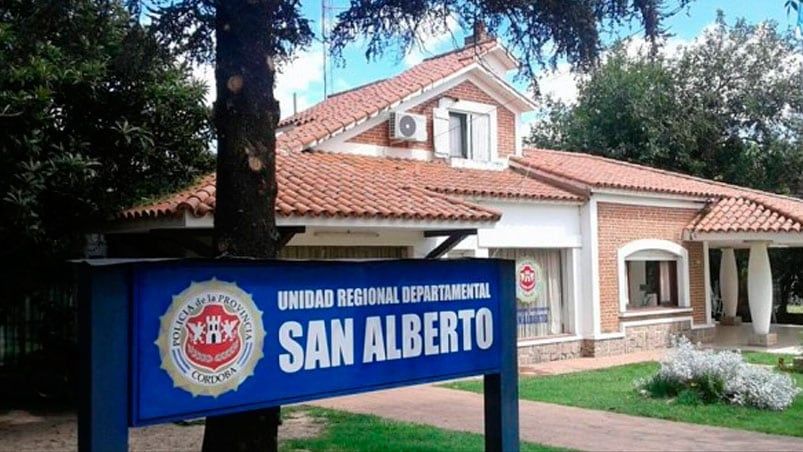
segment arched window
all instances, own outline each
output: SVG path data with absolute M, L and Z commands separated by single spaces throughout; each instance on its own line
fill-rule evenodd
M 672 241 L 652 239 L 632 241 L 619 248 L 617 257 L 620 312 L 637 309 L 661 307 L 690 307 L 690 301 L 688 252 L 684 247 Z

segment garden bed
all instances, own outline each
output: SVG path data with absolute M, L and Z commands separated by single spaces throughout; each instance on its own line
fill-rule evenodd
M 519 394 L 521 399 L 539 401 L 571 406 L 706 425 L 719 426 L 774 434 L 803 437 L 803 395 L 799 395 L 788 409 L 781 411 L 771 411 L 719 403 L 695 405 L 683 405 L 672 399 L 653 398 L 640 394 L 633 386 L 633 381 L 654 376 L 660 367 L 658 363 L 650 362 L 621 366 L 598 370 L 551 376 L 524 377 L 520 379 Z M 467 380 L 447 384 L 447 387 L 481 393 L 483 388 L 482 380 Z M 777 357 L 764 354 L 751 353 L 746 355 L 746 361 L 771 365 L 777 361 Z M 798 387 L 803 387 L 803 374 L 790 373 Z

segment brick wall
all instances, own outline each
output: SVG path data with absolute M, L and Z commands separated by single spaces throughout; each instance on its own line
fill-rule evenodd
M 598 203 L 599 260 L 601 326 L 602 332 L 619 332 L 619 304 L 617 256 L 618 249 L 629 242 L 641 239 L 657 239 L 673 241 L 682 245 L 688 250 L 689 260 L 689 276 L 691 304 L 695 323 L 705 323 L 705 281 L 702 243 L 682 242 L 682 232 L 698 211 L 694 209 L 682 209 L 625 205 L 608 203 Z
M 570 341 L 547 344 L 524 346 L 518 347 L 518 360 L 519 366 L 524 366 L 544 362 L 578 358 L 582 357 L 582 350 L 583 340 Z
M 409 112 L 424 115 L 427 119 L 427 129 L 428 139 L 427 143 L 401 142 L 393 143 L 392 147 L 407 149 L 421 149 L 433 151 L 432 109 L 437 107 L 439 99 L 443 97 L 476 102 L 497 106 L 497 136 L 498 156 L 501 158 L 515 153 L 515 115 L 471 82 L 465 81 L 451 89 L 442 95 L 408 109 Z M 349 142 L 385 146 L 391 146 L 388 120 L 347 141 Z
M 584 340 L 582 347 L 582 356 L 592 356 L 596 357 L 611 356 L 644 351 L 667 348 L 671 346 L 673 337 L 684 336 L 694 339 L 706 339 L 701 330 L 691 330 L 690 322 L 687 320 L 674 322 L 649 325 L 629 326 L 625 327 L 625 337 L 599 340 Z
M 689 251 L 690 290 L 691 304 L 693 311 L 692 315 L 695 324 L 703 324 L 707 323 L 705 306 L 706 291 L 705 286 L 705 273 L 703 244 L 699 242 L 685 242 L 684 245 Z
M 518 346 L 518 361 L 521 373 L 528 373 L 526 366 L 543 362 L 553 361 L 583 357 L 597 357 L 612 356 L 644 351 L 669 348 L 672 343 L 672 339 L 679 336 L 684 336 L 688 338 L 694 343 L 700 342 L 709 343 L 713 341 L 715 333 L 715 327 L 692 330 L 690 321 L 683 319 L 677 321 L 648 325 L 625 326 L 625 337 L 605 339 L 584 339 L 553 343 Z

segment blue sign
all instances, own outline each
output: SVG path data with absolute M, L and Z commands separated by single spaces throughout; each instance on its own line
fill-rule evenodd
M 473 375 L 499 373 L 502 366 L 503 337 L 500 307 L 504 301 L 512 305 L 512 263 L 484 259 L 451 261 L 298 262 L 290 261 L 184 261 L 135 264 L 132 269 L 131 368 L 130 425 L 143 425 L 304 401 L 319 398 Z

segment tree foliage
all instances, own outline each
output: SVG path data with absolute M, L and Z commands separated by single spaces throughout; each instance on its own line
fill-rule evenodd
M 556 101 L 548 102 L 544 119 L 533 127 L 529 140 L 533 145 L 587 152 L 751 187 L 784 193 L 801 193 L 803 178 L 803 92 L 800 88 L 802 74 L 796 49 L 798 44 L 791 35 L 779 32 L 775 23 L 768 22 L 755 25 L 739 20 L 730 27 L 720 14 L 715 25 L 689 46 L 682 48 L 676 56 L 650 56 L 640 53 L 633 55 L 625 43 L 620 43 L 601 66 L 580 84 L 577 104 L 572 106 Z
M 626 43 L 619 43 L 610 53 L 603 64 L 581 83 L 576 106 L 547 98 L 543 117 L 532 129 L 528 141 L 535 146 L 591 153 L 768 191 L 803 196 L 803 98 L 800 45 L 791 34 L 781 33 L 773 22 L 750 24 L 740 19 L 730 27 L 720 13 L 715 24 L 693 43 L 672 56 L 633 54 Z M 785 304 L 791 294 L 803 297 L 803 254 L 796 250 L 775 250 L 771 253 L 773 272 L 781 306 L 777 317 L 783 321 Z M 713 259 L 712 276 L 717 274 L 718 260 Z
M 36 283 L 47 265 L 64 258 L 81 256 L 84 232 L 123 208 L 183 185 L 212 168 L 213 158 L 207 147 L 212 137 L 208 111 L 204 104 L 205 87 L 191 79 L 187 67 L 177 64 L 174 55 L 114 2 L 95 0 L 5 0 L 0 7 L 0 144 L 0 245 L 3 260 L 15 264 L 3 272 L 4 287 L 24 288 L 27 283 Z
M 277 188 L 275 174 L 275 132 L 281 110 L 273 91 L 276 66 L 310 43 L 313 36 L 307 19 L 301 15 L 299 0 L 129 0 L 129 5 L 137 15 L 146 10 L 164 39 L 196 61 L 214 61 L 218 98 L 215 103 L 214 120 L 218 138 L 215 238 L 217 251 L 223 255 L 275 258 L 279 234 L 276 227 L 274 206 Z M 600 23 L 615 23 L 641 16 L 648 38 L 659 36 L 663 0 L 616 0 L 537 2 L 512 1 L 352 0 L 348 8 L 340 14 L 331 38 L 335 54 L 339 55 L 346 44 L 360 37 L 367 38 L 367 57 L 376 57 L 395 42 L 404 51 L 409 50 L 423 28 L 444 26 L 449 17 L 458 16 L 465 26 L 482 19 L 490 28 L 507 33 L 508 41 L 525 58 L 524 75 L 531 74 L 534 61 L 543 63 L 542 49 L 554 43 L 554 55 L 567 57 L 577 66 L 592 64 L 598 54 Z M 250 413 L 214 417 L 207 420 L 204 443 L 204 450 L 275 450 L 278 410 L 268 409 Z M 688 0 L 676 0 L 685 5 Z
M 692 0 L 631 0 L 563 1 L 535 2 L 531 1 L 489 0 L 471 1 L 451 0 L 352 0 L 348 9 L 340 13 L 332 34 L 334 55 L 341 56 L 345 45 L 361 38 L 366 39 L 366 57 L 370 59 L 382 55 L 388 48 L 406 51 L 419 42 L 420 37 L 449 31 L 449 22 L 455 18 L 464 29 L 469 29 L 479 20 L 502 39 L 521 62 L 521 76 L 531 81 L 536 89 L 535 72 L 542 67 L 554 67 L 560 59 L 565 59 L 576 69 L 589 69 L 597 64 L 601 47 L 600 33 L 625 23 L 639 22 L 648 41 L 654 44 L 666 33 L 661 24 L 663 19 L 682 10 Z

